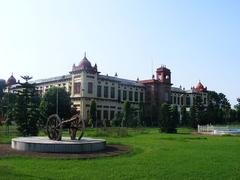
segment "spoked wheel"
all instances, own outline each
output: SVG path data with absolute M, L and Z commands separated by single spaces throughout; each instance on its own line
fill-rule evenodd
M 47 121 L 46 129 L 49 139 L 54 140 L 60 141 L 62 137 L 62 124 L 60 119 L 58 115 L 56 114 L 52 114 L 54 115 L 50 115 Z
M 69 129 L 69 133 L 72 140 L 74 140 L 76 139 L 77 136 L 79 141 L 82 137 L 84 133 L 85 128 L 85 124 L 84 120 L 80 118 L 80 115 L 75 115 L 70 119 L 74 119 L 71 122 Z

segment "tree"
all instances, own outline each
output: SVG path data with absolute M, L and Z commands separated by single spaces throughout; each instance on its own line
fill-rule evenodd
M 18 131 L 24 136 L 33 136 L 38 134 L 38 130 L 39 110 L 38 106 L 39 108 L 40 99 L 35 88 L 34 84 L 27 83 L 29 82 L 27 81 L 31 79 L 29 76 L 23 76 L 25 77 L 21 77 L 27 82 L 23 83 L 20 83 L 20 90 L 18 90 L 16 104 L 16 108 L 15 113 L 14 113 Z
M 209 99 L 209 105 L 210 103 L 212 107 L 211 108 L 213 109 L 209 109 L 212 111 L 210 115 L 215 118 L 211 121 L 215 123 L 216 124 L 221 124 L 228 123 L 230 120 L 230 114 L 231 106 L 228 100 L 224 94 L 222 93 L 218 93 L 213 91 L 209 91 L 208 95 Z M 209 114 L 208 112 L 207 117 Z M 206 118 L 209 119 L 209 117 Z
M 194 104 L 196 112 L 195 120 L 195 124 L 196 122 L 197 124 L 193 125 L 197 127 L 198 123 L 199 124 L 203 125 L 207 124 L 206 119 L 206 109 L 203 104 L 202 99 L 202 97 L 200 96 L 196 96 L 195 102 Z
M 121 124 L 122 127 L 128 127 L 128 124 L 131 119 L 130 120 L 131 116 L 131 106 L 129 102 L 130 101 L 125 101 L 123 107 L 123 116 Z
M 2 99 L 2 112 L 4 116 L 9 122 L 9 123 L 13 120 L 15 115 L 14 116 L 15 112 L 16 105 L 17 95 L 13 93 L 8 92 L 10 93 L 5 93 Z
M 97 123 L 99 123 L 97 121 L 96 110 L 97 112 L 96 103 L 94 100 L 91 100 L 90 109 L 90 121 L 92 125 L 93 126 L 97 127 Z
M 212 102 L 209 102 L 207 109 L 206 116 L 207 124 L 215 124 L 215 121 L 217 116 L 216 109 L 217 111 L 216 106 L 215 108 Z
M 237 122 L 237 111 L 235 109 L 231 109 L 230 112 L 230 123 L 235 122 Z
M 160 128 L 162 132 L 171 133 L 176 133 L 176 129 L 178 121 L 178 111 L 176 106 L 174 105 L 170 107 L 167 103 L 163 103 L 160 108 L 159 122 Z
M 237 102 L 238 102 L 234 107 L 236 111 L 236 117 L 238 122 L 240 122 L 240 98 L 237 98 Z
M 4 112 L 3 107 L 4 109 L 3 105 L 4 107 L 2 100 L 3 102 L 4 90 L 6 86 L 6 84 L 5 80 L 1 80 L 0 78 L 0 117 L 3 116 L 4 113 L 3 110 Z
M 139 105 L 139 115 L 138 122 L 138 126 L 144 126 L 145 124 L 144 119 L 145 111 L 145 107 L 143 102 L 140 102 Z
M 198 115 L 196 110 L 196 106 L 194 105 L 190 107 L 190 123 L 191 127 L 196 128 L 197 128 L 197 126 L 199 122 Z
M 187 107 L 183 106 L 181 108 L 181 123 L 184 127 L 185 126 L 189 125 L 189 119 L 188 114 L 186 110 L 186 108 Z
M 168 132 L 171 133 L 175 133 L 177 132 L 176 127 L 177 129 L 177 125 L 179 122 L 179 116 L 178 107 L 175 105 L 171 105 L 170 110 L 170 119 Z
M 43 96 L 41 100 L 40 107 L 40 111 L 41 119 L 40 124 L 43 128 L 46 124 L 47 117 L 53 114 L 58 114 L 61 119 L 66 119 L 71 117 L 73 110 L 71 107 L 72 103 L 70 98 L 70 94 L 63 88 L 55 87 L 53 87 L 49 89 L 48 90 Z
M 6 84 L 5 80 L 0 79 L 0 101 L 4 95 L 4 89 L 6 88 Z

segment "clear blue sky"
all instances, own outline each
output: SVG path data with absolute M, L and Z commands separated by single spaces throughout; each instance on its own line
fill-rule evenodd
M 35 79 L 44 78 L 66 74 L 71 70 L 73 63 L 79 63 L 86 50 L 88 59 L 93 63 L 97 63 L 100 71 L 104 74 L 114 75 L 117 71 L 120 77 L 131 79 L 146 79 L 151 78 L 153 63 L 153 71 L 163 63 L 172 70 L 172 79 L 174 86 L 182 86 L 188 89 L 200 80 L 208 89 L 225 93 L 232 104 L 236 104 L 236 98 L 240 96 L 240 85 L 239 81 L 240 73 L 240 1 L 228 0 L 155 0 L 89 0 L 83 1 L 63 0 L 0 0 L 0 78 L 8 78 L 13 73 L 18 80 L 20 75 L 29 74 Z

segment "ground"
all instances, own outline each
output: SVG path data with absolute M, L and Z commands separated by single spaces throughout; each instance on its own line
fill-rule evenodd
M 0 179 L 90 179 L 169 179 L 239 179 L 240 175 L 240 136 L 207 136 L 191 134 L 187 129 L 180 129 L 180 134 L 160 134 L 158 129 L 147 129 L 143 130 L 131 129 L 128 136 L 124 137 L 117 137 L 101 136 L 101 138 L 105 138 L 109 144 L 119 144 L 127 146 L 131 152 L 113 157 L 102 157 L 91 159 L 73 159 L 69 160 L 53 158 L 29 157 L 19 155 L 11 157 L 0 157 Z M 1 135 L 0 140 L 1 143 L 9 143 L 11 137 Z M 89 136 L 96 136 L 93 130 L 88 130 L 86 134 Z

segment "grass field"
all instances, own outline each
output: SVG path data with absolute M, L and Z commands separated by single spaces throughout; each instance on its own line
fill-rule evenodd
M 189 129 L 180 129 L 180 134 L 160 134 L 158 129 L 149 129 L 142 131 L 138 131 L 131 129 L 127 137 L 111 137 L 107 136 L 102 138 L 106 138 L 108 143 L 118 143 L 126 145 L 131 148 L 131 152 L 127 154 L 114 157 L 101 158 L 84 160 L 65 160 L 57 159 L 35 158 L 11 157 L 0 159 L 0 179 L 89 179 L 152 179 L 240 179 L 240 137 L 230 136 L 215 137 L 211 136 L 201 136 L 188 134 Z M 10 137 L 1 135 L 0 139 L 0 143 L 5 143 L 10 142 Z M 97 134 L 92 130 L 87 130 L 87 136 L 94 136 Z

